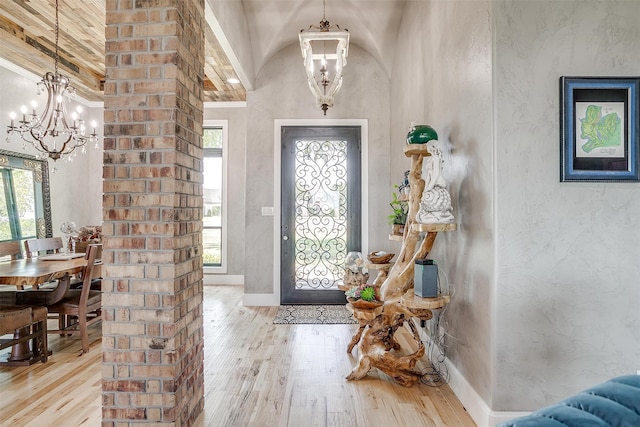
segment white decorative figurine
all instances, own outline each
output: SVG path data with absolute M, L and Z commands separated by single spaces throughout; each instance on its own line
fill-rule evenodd
M 442 175 L 443 159 L 442 153 L 437 140 L 429 140 L 426 145 L 427 149 L 431 156 L 425 159 L 426 167 L 426 173 L 424 174 L 425 186 L 421 199 L 420 208 L 416 216 L 417 222 L 425 224 L 436 223 L 451 223 L 455 220 L 452 212 L 451 197 L 446 187 L 447 183 Z

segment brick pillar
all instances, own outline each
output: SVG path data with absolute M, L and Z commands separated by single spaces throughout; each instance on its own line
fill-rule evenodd
M 103 426 L 122 426 L 139 423 L 167 426 L 190 426 L 203 410 L 204 397 L 203 366 L 202 273 L 202 144 L 204 45 L 203 35 L 204 0 L 106 0 L 106 70 L 104 128 L 104 174 L 103 321 Z

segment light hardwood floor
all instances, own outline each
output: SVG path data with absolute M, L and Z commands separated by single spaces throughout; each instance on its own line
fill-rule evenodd
M 205 337 L 205 410 L 196 423 L 196 427 L 223 426 L 297 427 L 330 426 L 349 427 L 440 426 L 471 427 L 475 425 L 459 401 L 448 386 L 432 387 L 420 384 L 409 389 L 393 383 L 385 374 L 374 372 L 362 381 L 349 382 L 344 379 L 356 362 L 357 350 L 350 356 L 345 350 L 357 325 L 273 325 L 276 307 L 242 307 L 242 288 L 238 286 L 206 286 L 205 291 L 204 315 Z M 0 426 L 99 426 L 101 413 L 100 326 L 94 326 L 90 335 L 91 351 L 80 357 L 80 343 L 77 337 L 62 338 L 50 335 L 50 348 L 55 352 L 46 364 L 38 363 L 29 367 L 0 367 Z

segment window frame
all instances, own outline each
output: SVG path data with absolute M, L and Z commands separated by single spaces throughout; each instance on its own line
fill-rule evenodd
M 217 128 L 222 129 L 222 195 L 221 206 L 222 210 L 221 227 L 221 265 L 217 266 L 203 264 L 204 274 L 225 274 L 227 271 L 227 219 L 228 204 L 227 206 L 227 186 L 228 180 L 227 176 L 228 156 L 227 152 L 228 146 L 228 120 L 203 120 L 203 131 L 208 128 Z M 204 155 L 204 146 L 203 148 L 203 157 Z M 203 168 L 203 176 L 205 172 Z M 203 229 L 204 232 L 204 224 Z

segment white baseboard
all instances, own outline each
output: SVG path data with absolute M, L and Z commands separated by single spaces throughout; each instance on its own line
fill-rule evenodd
M 478 427 L 493 427 L 503 422 L 522 416 L 529 415 L 529 412 L 493 411 L 473 388 L 448 358 L 444 358 L 449 374 L 449 385 Z
M 449 385 L 478 427 L 494 427 L 488 424 L 490 409 L 484 401 L 451 362 L 448 358 L 444 358 L 449 374 Z
M 243 306 L 280 306 L 280 301 L 279 296 L 272 294 L 246 294 L 246 292 L 243 296 Z
M 519 417 L 526 416 L 531 414 L 531 412 L 518 412 L 500 411 L 498 412 L 494 411 L 490 411 L 489 418 L 489 425 L 493 427 L 499 424 Z
M 204 274 L 203 279 L 203 285 L 244 285 L 244 275 L 238 275 L 216 274 Z

